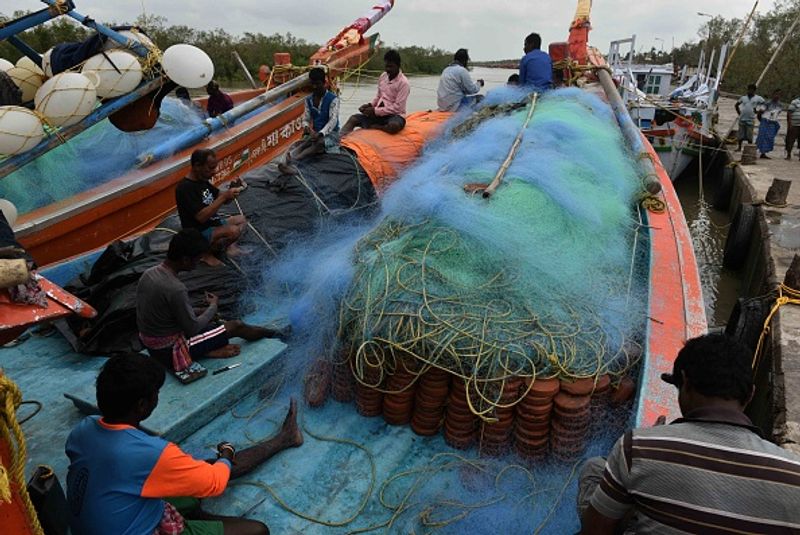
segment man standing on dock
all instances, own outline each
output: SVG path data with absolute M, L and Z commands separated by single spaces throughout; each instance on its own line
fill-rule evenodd
M 739 98 L 735 105 L 735 108 L 738 115 L 739 128 L 737 137 L 738 145 L 736 150 L 741 151 L 743 141 L 747 141 L 750 145 L 753 141 L 753 131 L 756 114 L 756 108 L 760 105 L 765 103 L 763 97 L 755 94 L 757 87 L 754 83 L 747 86 L 747 94 Z
M 520 60 L 519 71 L 520 85 L 529 87 L 537 91 L 544 91 L 552 88 L 552 61 L 549 54 L 541 50 L 541 36 L 537 33 L 531 33 L 526 38 L 524 42 L 524 48 L 525 56 Z
M 474 83 L 468 70 L 469 55 L 467 49 L 462 48 L 455 53 L 453 62 L 442 71 L 437 91 L 437 103 L 439 111 L 445 111 L 454 112 L 461 108 L 478 102 L 480 89 L 485 84 L 481 78 Z
M 296 421 L 296 403 L 291 399 L 289 410 L 277 434 L 237 453 L 230 442 L 220 442 L 217 446 L 217 459 L 208 461 L 199 460 L 182 451 L 176 444 L 146 433 L 140 429 L 141 422 L 149 417 L 158 405 L 158 394 L 165 381 L 164 369 L 142 354 L 130 353 L 110 358 L 103 367 L 96 381 L 97 404 L 102 415 L 85 417 L 71 432 L 66 444 L 66 453 L 70 460 L 67 476 L 67 493 L 72 533 L 83 535 L 136 534 L 233 535 L 268 535 L 269 531 L 263 523 L 253 520 L 213 515 L 201 510 L 199 498 L 222 495 L 231 479 L 247 474 L 281 451 L 302 445 L 303 437 Z
M 741 343 L 723 334 L 711 334 L 689 340 L 679 353 L 673 365 L 673 374 L 662 374 L 662 379 L 678 388 L 678 402 L 683 416 L 670 424 L 628 431 L 614 446 L 606 461 L 597 457 L 587 460 L 580 476 L 578 506 L 582 513 L 582 534 L 613 534 L 621 531 L 639 533 L 800 533 L 800 458 L 761 437 L 760 432 L 743 412 L 753 396 L 752 352 Z
M 787 121 L 788 127 L 786 139 L 786 160 L 791 160 L 791 154 L 796 141 L 800 149 L 800 97 L 796 97 L 790 104 L 787 111 Z
M 379 77 L 377 94 L 372 102 L 362 105 L 359 109 L 360 113 L 351 116 L 340 132 L 343 137 L 356 128 L 375 129 L 391 134 L 396 134 L 404 128 L 406 123 L 405 118 L 407 100 L 410 94 L 410 85 L 406 77 L 401 70 L 401 56 L 396 50 L 388 50 L 384 55 L 385 72 Z

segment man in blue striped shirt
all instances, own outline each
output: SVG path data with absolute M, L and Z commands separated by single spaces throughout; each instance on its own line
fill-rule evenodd
M 583 509 L 582 534 L 612 534 L 623 528 L 638 534 L 729 533 L 800 533 L 800 458 L 761 437 L 743 410 L 753 397 L 752 354 L 744 345 L 722 334 L 700 336 L 688 341 L 675 360 L 672 373 L 661 377 L 678 388 L 678 400 L 683 417 L 669 424 L 629 431 L 615 444 L 606 462 L 598 458 L 590 459 L 582 470 L 578 507 Z

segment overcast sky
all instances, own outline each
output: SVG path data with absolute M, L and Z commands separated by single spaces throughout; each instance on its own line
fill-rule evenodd
M 395 9 L 376 27 L 386 44 L 434 46 L 453 51 L 461 47 L 468 47 L 473 60 L 513 58 L 521 55 L 524 36 L 533 31 L 540 32 L 545 43 L 565 40 L 576 2 L 572 0 L 396 0 Z M 165 16 L 170 24 L 190 26 L 199 29 L 223 28 L 230 33 L 259 32 L 267 34 L 288 32 L 312 42 L 322 43 L 344 26 L 367 11 L 373 3 L 369 0 L 75 0 L 79 12 L 100 20 L 132 20 L 145 9 L 147 13 Z M 752 7 L 754 0 L 595 0 L 591 18 L 594 29 L 590 35 L 590 43 L 606 53 L 610 40 L 637 35 L 637 49 L 670 48 L 674 37 L 675 44 L 698 39 L 698 28 L 709 18 L 697 15 L 698 11 L 730 18 L 744 18 Z M 36 0 L 11 0 L 16 5 L 39 9 Z M 773 7 L 775 0 L 760 0 L 759 12 L 764 13 Z

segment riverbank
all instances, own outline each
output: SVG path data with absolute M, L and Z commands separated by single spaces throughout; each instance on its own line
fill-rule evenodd
M 728 211 L 732 217 L 742 203 L 755 206 L 756 220 L 748 245 L 747 261 L 743 267 L 742 297 L 762 296 L 775 291 L 783 280 L 794 256 L 800 253 L 800 162 L 796 151 L 791 161 L 785 160 L 786 113 L 780 117 L 781 127 L 769 159 L 759 159 L 752 165 L 735 165 L 735 180 Z M 784 447 L 800 454 L 800 306 L 789 304 L 780 308 L 771 321 L 764 354 L 757 376 L 757 391 L 751 412 L 768 434 Z M 785 206 L 768 205 L 764 200 L 774 178 L 793 181 Z M 735 98 L 721 98 L 719 126 L 726 129 L 736 121 Z M 738 162 L 742 154 L 734 151 L 736 145 L 726 145 L 730 162 Z

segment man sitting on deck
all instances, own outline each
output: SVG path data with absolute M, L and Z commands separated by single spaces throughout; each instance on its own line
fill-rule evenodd
M 208 243 L 200 232 L 195 229 L 183 229 L 174 236 L 170 242 L 167 257 L 162 263 L 145 271 L 138 282 L 136 315 L 140 338 L 152 357 L 162 363 L 166 368 L 178 373 L 179 381 L 190 382 L 199 373 L 204 374 L 204 370 L 193 364 L 194 360 L 204 357 L 226 358 L 238 355 L 240 350 L 238 345 L 229 344 L 229 337 L 239 337 L 252 341 L 268 337 L 284 337 L 287 333 L 264 327 L 251 326 L 239 320 L 226 321 L 221 326 L 212 322 L 217 312 L 218 297 L 213 294 L 207 294 L 208 307 L 198 316 L 192 307 L 186 286 L 177 278 L 180 271 L 191 271 L 208 249 Z
M 520 85 L 528 87 L 536 91 L 544 91 L 552 88 L 553 83 L 552 61 L 549 54 L 541 50 L 541 36 L 537 33 L 531 33 L 526 38 L 524 42 L 524 49 L 525 55 L 521 60 L 519 66 L 519 73 Z
M 87 416 L 71 432 L 66 443 L 66 453 L 70 460 L 67 477 L 67 493 L 72 533 L 83 535 L 161 535 L 182 533 L 188 535 L 266 535 L 270 532 L 263 523 L 248 519 L 217 516 L 204 512 L 200 507 L 199 498 L 218 496 L 224 492 L 230 479 L 245 475 L 279 452 L 303 444 L 303 436 L 296 422 L 296 406 L 293 399 L 280 431 L 274 436 L 237 453 L 229 442 L 217 444 L 217 459 L 209 461 L 198 460 L 182 451 L 176 444 L 146 433 L 139 428 L 141 422 L 150 416 L 158 404 L 158 395 L 165 378 L 164 370 L 150 359 L 140 354 L 130 353 L 113 357 L 105 363 L 96 381 L 97 404 L 103 417 Z
M 350 117 L 341 132 L 342 137 L 346 135 L 357 127 L 380 130 L 390 134 L 395 134 L 401 131 L 405 126 L 406 103 L 410 92 L 410 86 L 408 80 L 401 71 L 401 56 L 396 50 L 388 50 L 384 55 L 385 72 L 379 77 L 377 94 L 372 102 L 362 105 L 359 109 L 360 113 Z
M 207 112 L 210 117 L 216 117 L 228 111 L 234 107 L 234 104 L 232 98 L 221 90 L 218 83 L 213 80 L 207 84 L 206 89 L 209 96 L 207 103 Z
M 337 151 L 339 144 L 339 98 L 331 91 L 326 88 L 326 72 L 321 68 L 314 68 L 309 71 L 309 79 L 311 83 L 312 94 L 305 98 L 305 111 L 303 121 L 304 134 L 302 139 L 296 143 L 287 151 L 285 163 L 279 163 L 279 170 L 285 174 L 290 174 L 294 171 L 290 166 L 292 160 L 301 160 L 311 155 Z
M 478 93 L 485 83 L 481 78 L 474 83 L 468 70 L 469 55 L 467 49 L 462 48 L 455 53 L 453 62 L 442 71 L 437 91 L 437 103 L 439 111 L 447 111 L 454 112 L 464 106 L 468 106 L 477 103 L 481 97 Z
M 175 197 L 182 228 L 194 228 L 200 231 L 210 243 L 212 252 L 218 253 L 226 249 L 229 254 L 236 254 L 240 252 L 234 243 L 240 236 L 247 222 L 245 216 L 240 214 L 224 217 L 218 214 L 219 208 L 237 198 L 246 185 L 240 179 L 238 187 L 230 187 L 222 192 L 210 182 L 217 166 L 217 157 L 212 149 L 197 149 L 191 155 L 191 170 L 188 176 L 181 180 L 176 187 Z M 220 261 L 211 255 L 206 255 L 203 260 L 212 265 L 218 265 Z
M 578 502 L 582 515 L 583 534 L 613 534 L 624 528 L 635 533 L 797 533 L 800 529 L 800 458 L 760 437 L 759 431 L 742 411 L 753 397 L 752 354 L 744 345 L 722 334 L 711 334 L 689 340 L 679 353 L 673 365 L 673 374 L 662 374 L 662 379 L 677 387 L 680 410 L 683 416 L 670 424 L 630 430 L 615 444 L 607 460 L 592 458 L 587 461 L 580 478 Z M 632 511 L 635 518 L 627 518 Z

